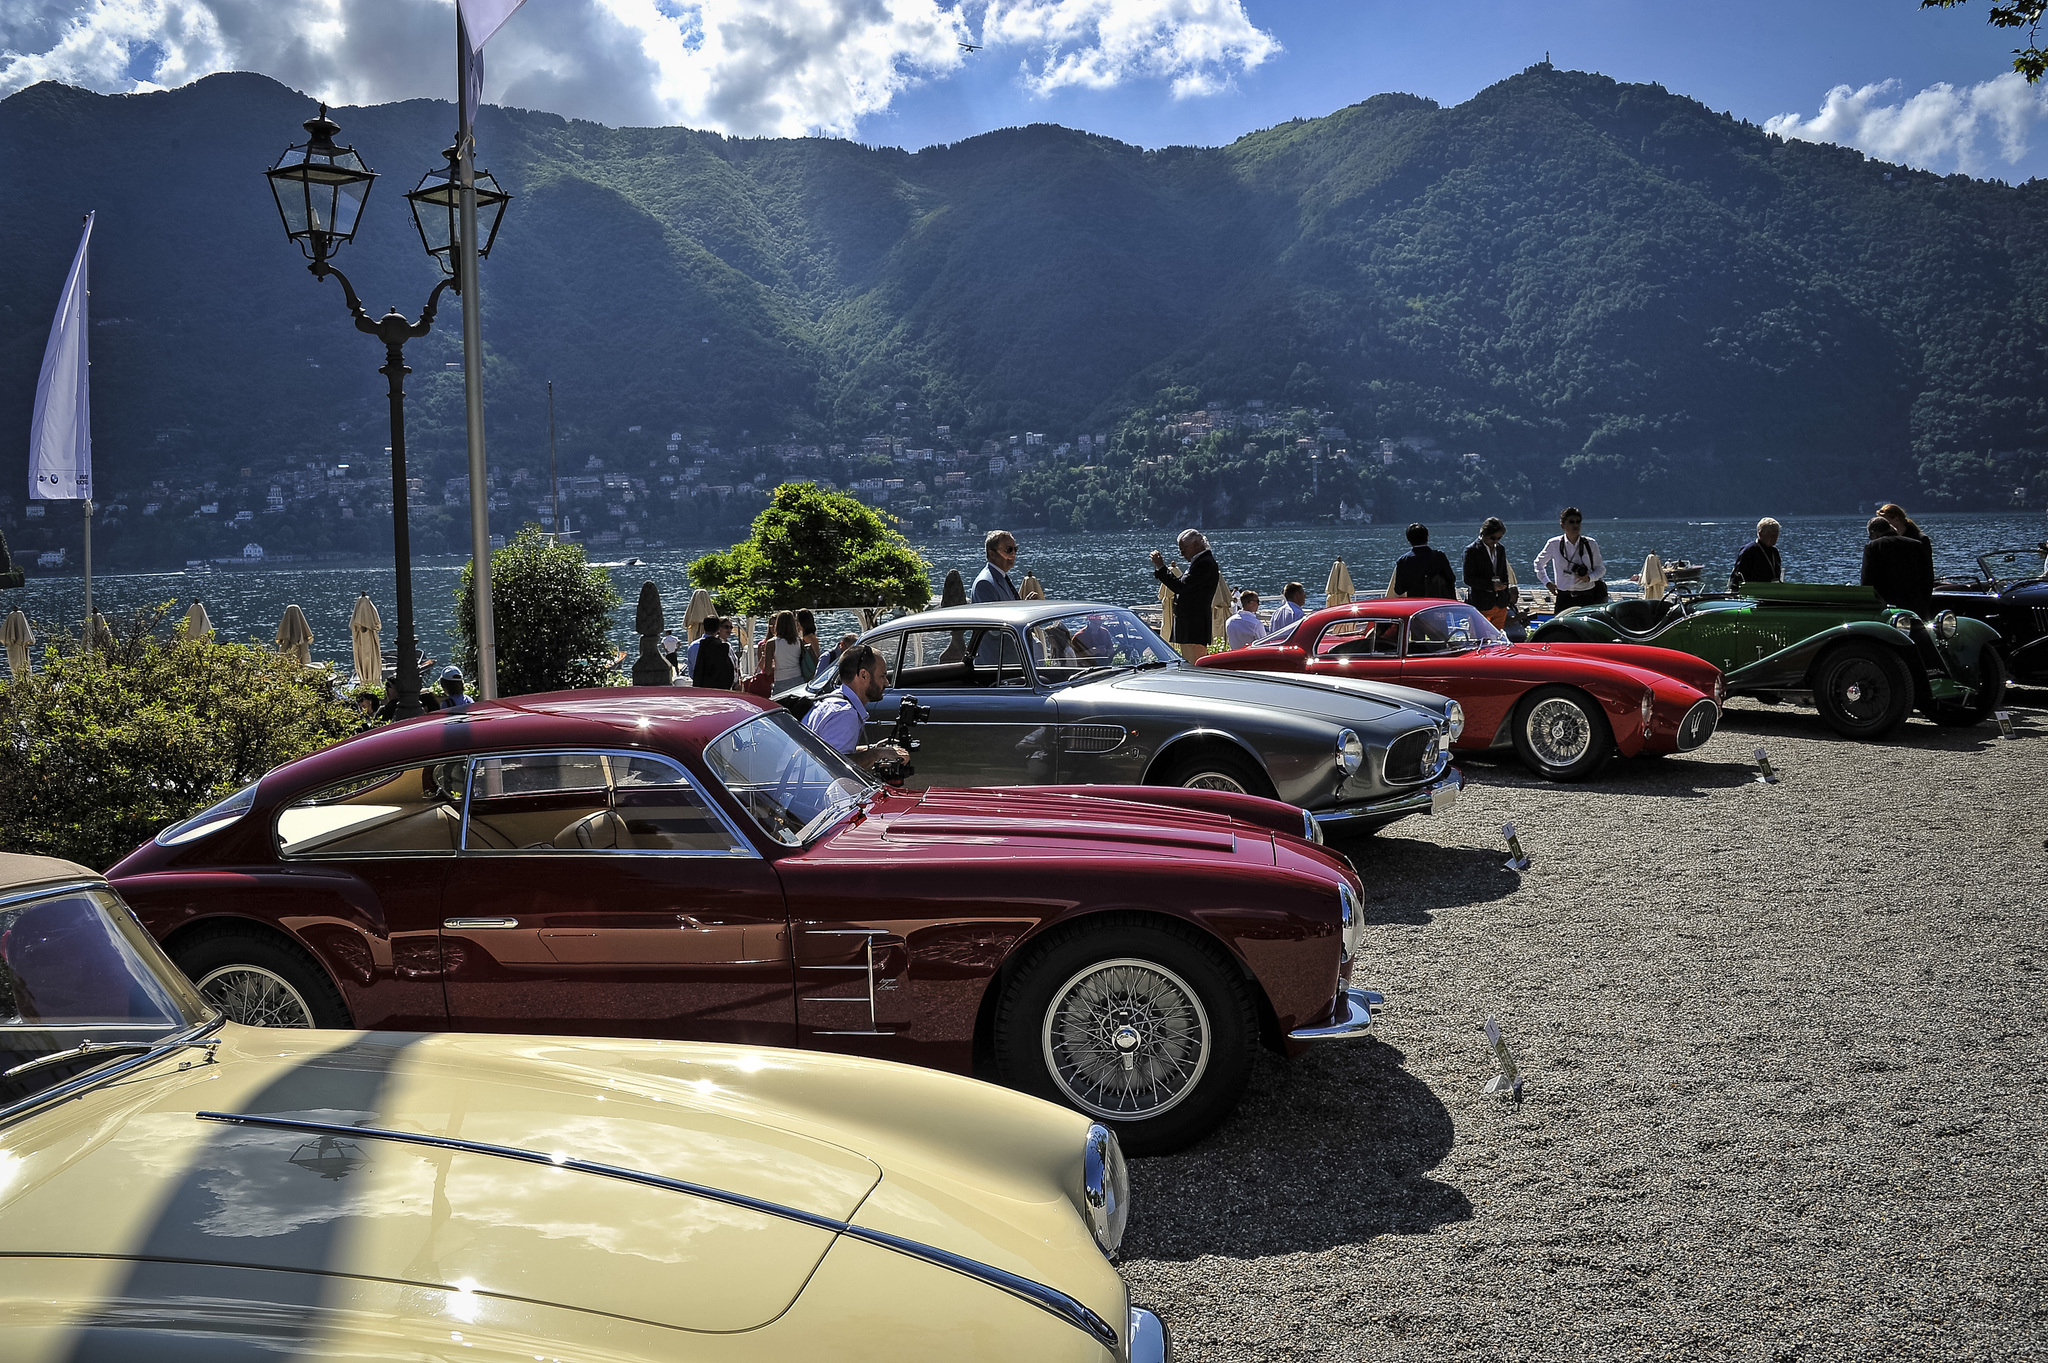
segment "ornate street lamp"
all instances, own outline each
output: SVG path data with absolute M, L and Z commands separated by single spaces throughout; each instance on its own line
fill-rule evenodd
M 447 166 L 428 171 L 415 189 L 406 195 L 424 248 L 448 277 L 457 275 L 457 250 L 461 237 L 461 210 L 458 148 L 451 146 L 444 151 Z M 512 196 L 501 189 L 489 171 L 473 174 L 479 258 L 488 258 L 506 207 Z
M 392 495 L 397 607 L 397 693 L 392 713 L 401 719 L 422 713 L 411 585 L 403 378 L 411 372 L 401 353 L 406 341 L 429 333 L 442 291 L 455 285 L 453 276 L 441 279 L 415 322 L 395 310 L 372 320 L 348 279 L 328 262 L 333 252 L 353 239 L 369 189 L 376 175 L 352 149 L 334 145 L 338 126 L 327 118 L 324 103 L 317 117 L 304 124 L 310 141 L 290 147 L 267 173 L 288 236 L 310 259 L 309 271 L 322 280 L 330 275 L 339 280 L 357 329 L 384 342 L 387 360 L 378 372 L 387 375 L 391 433 Z M 422 218 L 419 200 L 412 205 L 423 242 L 434 253 L 427 225 L 434 215 Z M 492 211 L 491 231 L 493 238 L 506 196 L 501 194 Z M 436 255 L 446 267 L 446 247 Z M 426 180 L 415 194 L 428 192 Z

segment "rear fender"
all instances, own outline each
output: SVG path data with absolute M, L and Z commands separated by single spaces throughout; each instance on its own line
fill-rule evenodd
M 1923 671 L 1914 643 L 1891 624 L 1869 620 L 1849 621 L 1808 637 L 1791 646 L 1728 672 L 1726 678 L 1731 690 L 1812 690 L 1812 672 L 1820 656 L 1837 644 L 1849 639 L 1862 639 L 1877 644 L 1903 656 L 1911 674 L 1919 680 Z

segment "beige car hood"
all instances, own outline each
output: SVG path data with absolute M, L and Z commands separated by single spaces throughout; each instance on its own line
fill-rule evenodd
M 194 1115 L 214 1111 L 421 1133 L 563 1155 L 701 1185 L 835 1220 L 849 1219 L 882 1177 L 873 1161 L 828 1141 L 752 1120 L 724 1092 L 743 1085 L 744 1055 L 678 1051 L 673 1073 L 641 1080 L 630 1070 L 576 1064 L 574 1049 L 539 1040 L 259 1031 L 228 1027 L 217 1063 L 166 1063 L 0 1132 L 0 1252 L 130 1259 L 137 1275 L 160 1263 L 215 1264 L 355 1277 L 569 1307 L 694 1331 L 737 1332 L 774 1320 L 796 1297 L 834 1240 L 831 1229 L 702 1196 L 479 1153 L 400 1142 L 221 1124 Z

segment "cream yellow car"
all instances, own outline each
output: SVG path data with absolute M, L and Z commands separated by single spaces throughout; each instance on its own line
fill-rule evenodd
M 988 1084 L 890 1063 L 775 1049 L 606 1039 L 261 1030 L 226 1022 L 206 1006 L 99 875 L 63 861 L 0 854 L 0 1358 L 15 1363 L 67 1360 L 577 1360 L 595 1363 L 817 1359 L 1165 1360 L 1170 1346 L 1159 1318 L 1133 1305 L 1113 1261 L 1128 1211 L 1127 1179 L 1114 1135 L 1067 1109 Z

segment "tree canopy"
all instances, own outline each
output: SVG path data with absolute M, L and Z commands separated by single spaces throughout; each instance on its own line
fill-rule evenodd
M 759 616 L 775 609 L 875 606 L 924 610 L 931 598 L 930 567 L 887 517 L 846 494 L 824 491 L 809 483 L 786 483 L 776 487 L 770 505 L 755 518 L 750 537 L 725 551 L 698 558 L 688 569 L 693 586 L 711 592 L 722 610 Z
M 589 566 L 582 545 L 551 541 L 537 526 L 528 525 L 509 545 L 493 553 L 492 592 L 500 694 L 505 696 L 618 684 L 620 677 L 610 634 L 611 618 L 622 602 L 606 571 Z M 471 563 L 464 566 L 456 593 L 457 623 L 460 639 L 458 662 L 468 676 L 477 677 L 479 664 Z

